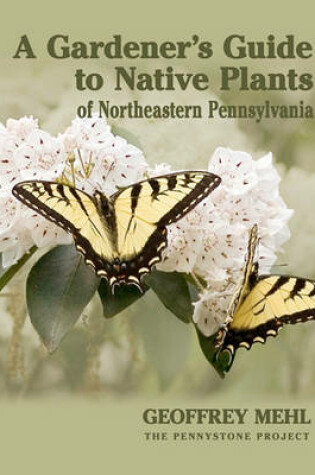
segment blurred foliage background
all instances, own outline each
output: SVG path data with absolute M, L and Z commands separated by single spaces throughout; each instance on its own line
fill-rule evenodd
M 69 394 L 143 397 L 165 391 L 172 395 L 207 397 L 211 395 L 288 395 L 296 397 L 310 397 L 315 395 L 315 323 L 286 328 L 277 339 L 269 339 L 266 345 L 255 345 L 249 353 L 240 349 L 230 374 L 222 382 L 202 355 L 194 330 L 179 321 L 150 293 L 113 319 L 103 319 L 100 301 L 96 296 L 86 309 L 79 322 L 52 356 L 48 355 L 30 324 L 25 305 L 25 279 L 27 271 L 33 263 L 34 258 L 0 295 L 0 392 L 2 396 L 30 397 Z M 315 278 L 315 226 L 314 213 L 315 191 L 315 145 L 314 120 L 262 120 L 259 124 L 252 120 L 210 119 L 190 120 L 109 120 L 109 124 L 125 129 L 137 138 L 150 164 L 169 162 L 174 169 L 191 168 L 206 168 L 210 157 L 217 145 L 247 151 L 257 158 L 266 152 L 272 151 L 282 180 L 282 195 L 288 206 L 296 211 L 289 224 L 292 235 L 279 259 L 275 272 Z M 73 77 L 77 64 L 2 61 L 0 84 L 0 118 L 3 123 L 10 117 L 17 118 L 26 115 L 38 117 L 41 127 L 55 134 L 63 131 L 75 116 L 77 106 L 91 99 L 109 100 L 118 105 L 135 99 L 144 104 L 163 104 L 171 101 L 187 104 L 200 104 L 217 97 L 214 93 L 189 91 L 137 93 L 129 91 L 113 92 L 114 79 L 111 65 L 105 69 L 107 78 L 106 89 L 99 93 L 80 93 L 74 90 Z M 301 101 L 314 105 L 314 92 L 241 92 L 235 89 L 218 97 L 225 104 L 261 104 L 268 99 L 274 104 L 295 104 Z M 176 62 L 176 68 L 184 71 L 201 69 L 201 64 Z M 282 65 L 276 62 L 264 63 L 259 67 L 266 72 L 273 69 L 281 71 Z M 91 61 L 84 65 L 86 72 L 99 70 L 100 65 Z M 218 77 L 213 73 L 213 90 L 218 94 Z M 154 65 L 145 65 L 145 68 L 163 67 L 160 61 Z

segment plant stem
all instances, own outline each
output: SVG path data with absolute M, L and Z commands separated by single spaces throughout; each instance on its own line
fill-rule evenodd
M 29 251 L 22 256 L 16 264 L 12 265 L 9 269 L 2 273 L 1 277 L 0 278 L 0 292 L 7 284 L 23 266 L 32 256 L 37 250 L 37 246 L 33 246 Z

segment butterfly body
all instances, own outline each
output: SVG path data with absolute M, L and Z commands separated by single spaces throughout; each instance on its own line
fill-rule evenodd
M 117 285 L 123 284 L 134 285 L 143 290 L 142 278 L 162 259 L 162 253 L 167 244 L 167 226 L 183 217 L 220 184 L 220 178 L 208 172 L 178 172 L 138 182 L 119 191 L 109 197 L 97 190 L 92 196 L 74 187 L 52 182 L 30 181 L 17 184 L 13 189 L 13 195 L 24 204 L 65 230 L 73 236 L 77 250 L 83 255 L 86 263 L 92 267 L 97 275 L 107 280 L 112 289 Z
M 293 324 L 315 320 L 315 282 L 310 280 L 291 276 L 273 275 L 258 275 L 258 265 L 255 261 L 255 253 L 258 243 L 257 226 L 254 226 L 251 231 L 248 247 L 247 257 L 242 281 L 232 300 L 228 314 L 226 326 L 219 331 L 216 337 L 216 347 L 215 360 L 219 358 L 222 353 L 228 353 L 229 359 L 226 371 L 230 369 L 238 348 L 242 347 L 249 350 L 254 343 L 265 343 L 268 337 L 276 337 L 280 329 L 286 324 Z

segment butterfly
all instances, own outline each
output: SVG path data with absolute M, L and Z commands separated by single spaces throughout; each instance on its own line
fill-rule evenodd
M 233 297 L 227 313 L 227 324 L 216 334 L 215 345 L 216 349 L 214 357 L 215 362 L 222 355 L 228 356 L 224 371 L 228 371 L 232 365 L 237 349 L 241 347 L 249 350 L 255 342 L 265 343 L 268 337 L 276 337 L 280 329 L 286 324 L 293 324 L 315 320 L 315 282 L 306 279 L 282 275 L 258 275 L 258 263 L 255 259 L 256 250 L 258 245 L 258 226 L 254 225 L 250 233 L 246 262 L 242 280 Z
M 124 284 L 136 286 L 140 291 L 144 291 L 142 280 L 144 275 L 150 272 L 151 268 L 162 259 L 162 252 L 167 245 L 167 226 L 181 219 L 213 191 L 220 184 L 221 179 L 212 173 L 195 171 L 178 172 L 141 181 L 120 190 L 109 197 L 97 190 L 92 196 L 74 187 L 59 183 L 40 181 L 27 181 L 16 184 L 12 191 L 13 195 L 27 206 L 72 235 L 77 249 L 84 257 L 86 264 L 90 265 L 98 276 L 107 280 L 113 292 L 116 285 Z

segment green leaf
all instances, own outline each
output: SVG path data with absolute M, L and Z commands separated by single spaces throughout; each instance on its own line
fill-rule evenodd
M 18 262 L 7 269 L 2 268 L 2 258 L 0 255 L 0 291 L 5 287 L 16 274 L 32 256 L 36 251 L 38 247 L 34 246 L 29 250 L 29 251 L 22 256 Z
M 206 358 L 209 362 L 214 368 L 217 372 L 221 378 L 224 378 L 229 366 L 229 361 L 230 359 L 227 354 L 222 353 L 216 358 L 216 353 L 217 351 L 215 347 L 215 335 L 207 337 L 200 332 L 200 331 L 195 324 L 195 327 L 201 349 Z
M 226 354 L 222 354 L 216 355 L 217 351 L 215 347 L 215 335 L 208 337 L 202 334 L 194 323 L 195 328 L 198 338 L 201 349 L 204 355 L 208 361 L 214 368 L 217 372 L 221 378 L 224 378 L 226 372 L 229 365 L 229 359 L 230 358 L 226 359 Z M 192 301 L 195 302 L 198 300 L 198 290 L 194 282 L 189 280 L 189 289 Z
M 134 286 L 126 285 L 115 288 L 115 292 L 113 295 L 110 287 L 104 279 L 99 286 L 99 294 L 102 302 L 104 315 L 107 318 L 112 318 L 144 295 Z
M 192 321 L 193 309 L 189 287 L 185 275 L 186 274 L 174 272 L 165 272 L 154 270 L 145 277 L 145 281 L 152 289 L 159 298 L 165 307 L 169 310 L 182 321 L 189 324 Z
M 128 130 L 122 127 L 118 127 L 117 125 L 112 125 L 111 128 L 112 132 L 114 135 L 118 135 L 123 138 L 129 143 L 140 149 L 142 149 L 142 145 L 138 137 Z
M 159 301 L 157 297 L 154 293 L 150 292 L 142 301 L 138 302 L 132 310 L 134 315 L 137 333 L 142 339 L 145 352 L 148 360 L 155 369 L 158 375 L 161 388 L 165 389 L 182 373 L 188 358 L 191 347 L 192 337 L 191 327 L 172 317 L 172 315 Z
M 77 252 L 74 245 L 56 247 L 41 258 L 33 267 L 27 279 L 26 294 L 28 309 L 32 323 L 49 352 L 55 351 L 61 341 L 79 318 L 82 312 L 93 296 L 99 285 L 99 279 L 92 270 L 84 263 L 83 259 Z
M 0 281 L 2 276 L 5 272 L 5 270 L 2 265 L 2 256 L 0 253 Z

